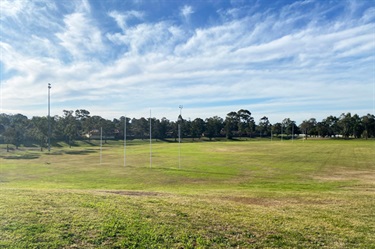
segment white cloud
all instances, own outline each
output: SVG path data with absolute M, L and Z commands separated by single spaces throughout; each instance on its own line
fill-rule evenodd
M 1 0 L 0 5 L 0 19 L 4 19 L 6 17 L 15 17 L 26 7 L 27 3 L 27 1 L 25 0 L 16 0 L 12 1 L 8 0 Z
M 285 7 L 284 12 L 285 18 L 280 18 L 277 13 L 258 13 L 238 19 L 230 15 L 219 24 L 194 29 L 165 18 L 151 22 L 144 22 L 147 13 L 133 10 L 104 12 L 114 20 L 120 29 L 102 29 L 99 21 L 93 19 L 93 10 L 86 0 L 72 7 L 73 13 L 64 14 L 62 21 L 54 21 L 53 36 L 42 33 L 31 33 L 26 44 L 17 37 L 14 42 L 0 41 L 2 53 L 1 59 L 8 77 L 1 82 L 3 107 L 5 112 L 20 112 L 31 115 L 43 115 L 45 111 L 46 83 L 52 82 L 53 114 L 60 114 L 63 109 L 85 108 L 96 114 L 109 118 L 126 114 L 137 116 L 151 106 L 157 110 L 154 115 L 175 119 L 179 104 L 185 104 L 184 115 L 191 118 L 218 115 L 224 117 L 229 111 L 246 108 L 259 118 L 263 115 L 273 116 L 273 122 L 279 122 L 277 118 L 294 117 L 310 118 L 310 115 L 317 115 L 325 108 L 335 115 L 335 110 L 350 111 L 363 111 L 373 97 L 368 89 L 374 80 L 372 71 L 375 58 L 372 52 L 375 48 L 373 36 L 374 24 L 364 22 L 371 19 L 371 10 L 366 11 L 363 18 L 322 22 L 315 12 L 296 13 Z M 176 10 L 177 18 L 187 18 L 194 13 L 193 6 L 186 6 Z M 302 18 L 314 20 L 301 26 L 297 25 Z M 43 11 L 41 27 L 48 23 L 48 18 Z M 111 53 L 115 55 L 111 60 L 100 60 Z M 62 52 L 67 50 L 71 58 L 67 61 Z M 21 37 L 23 33 L 16 29 L 17 34 Z M 22 9 L 14 12 L 19 14 Z M 24 45 L 24 50 L 18 48 Z
M 126 33 L 127 27 L 128 27 L 127 22 L 133 19 L 139 20 L 143 19 L 144 13 L 140 11 L 130 10 L 132 11 L 127 11 L 123 13 L 121 13 L 117 11 L 112 11 L 107 14 L 114 19 L 119 27 L 121 28 L 123 32 L 125 31 Z
M 56 37 L 57 37 L 61 40 L 61 44 L 74 58 L 79 59 L 86 58 L 90 55 L 94 53 L 98 53 L 104 51 L 105 47 L 102 41 L 102 37 L 101 32 L 98 28 L 91 23 L 84 13 L 74 13 L 68 15 L 64 17 L 65 29 L 63 32 L 56 33 Z
M 167 54 L 174 50 L 174 46 L 175 46 L 183 39 L 185 35 L 183 31 L 178 27 L 172 26 L 167 22 L 159 22 L 151 24 L 144 23 L 125 29 L 123 33 L 107 34 L 107 38 L 111 41 L 117 44 L 125 44 L 128 48 L 128 52 L 134 55 L 138 54 L 157 53 L 165 53 Z
M 193 7 L 188 5 L 184 5 L 182 9 L 181 7 L 180 14 L 186 19 L 184 20 L 188 20 L 190 16 L 194 13 L 193 8 Z

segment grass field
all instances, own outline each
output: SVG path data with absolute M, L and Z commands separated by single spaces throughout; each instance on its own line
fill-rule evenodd
M 5 146 L 0 148 L 0 248 L 375 248 L 375 140 L 339 140 L 251 141 L 181 143 L 181 168 L 179 168 L 178 143 L 155 142 L 152 146 L 152 169 L 150 165 L 149 143 L 139 141 L 129 141 L 126 151 L 126 166 L 124 167 L 124 149 L 121 142 L 110 141 L 104 145 L 101 165 L 98 145 L 81 142 L 78 146 L 70 148 L 62 144 L 53 148 L 51 153 L 23 148 L 6 153 Z

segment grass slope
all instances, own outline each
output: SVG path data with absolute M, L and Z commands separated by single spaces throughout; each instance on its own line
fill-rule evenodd
M 0 154 L 0 248 L 318 248 L 375 248 L 375 141 L 313 140 L 299 141 L 254 141 L 181 143 L 181 169 L 178 162 L 178 144 L 159 142 L 152 145 L 152 169 L 149 160 L 149 144 L 138 141 L 129 142 L 126 151 L 126 166 L 124 167 L 124 149 L 121 143 L 111 141 L 104 146 L 101 165 L 98 146 L 83 143 L 70 149 L 63 145 L 53 148 L 51 153 L 23 149 L 7 153 L 3 147 Z

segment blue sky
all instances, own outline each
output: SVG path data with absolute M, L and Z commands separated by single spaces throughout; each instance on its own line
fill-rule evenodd
M 274 123 L 288 117 L 298 122 L 314 117 L 320 120 L 330 115 L 338 116 L 345 111 L 363 115 L 374 112 L 375 90 L 375 2 L 371 0 L 333 0 L 329 1 L 311 0 L 298 1 L 224 0 L 67 0 L 60 1 L 42 0 L 0 0 L 0 7 L 0 71 L 1 75 L 0 112 L 9 113 L 21 113 L 30 116 L 47 116 L 47 83 L 51 83 L 51 115 L 62 115 L 63 110 L 87 109 L 94 115 L 100 115 L 109 119 L 125 116 L 136 117 L 148 116 L 151 107 L 153 117 L 176 120 L 179 113 L 179 105 L 183 105 L 183 117 L 188 118 L 220 116 L 224 118 L 228 112 L 243 109 L 249 109 L 256 121 L 265 115 Z

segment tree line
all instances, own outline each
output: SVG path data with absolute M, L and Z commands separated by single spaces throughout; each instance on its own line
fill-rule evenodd
M 62 116 L 44 117 L 35 116 L 30 119 L 26 116 L 21 114 L 10 115 L 6 114 L 0 114 L 0 143 L 7 144 L 12 144 L 17 148 L 21 145 L 38 145 L 41 149 L 47 146 L 49 133 L 49 124 L 51 128 L 50 139 L 54 142 L 64 141 L 71 145 L 74 141 L 85 139 L 89 140 L 97 138 L 101 132 L 104 139 L 123 139 L 126 126 L 127 139 L 148 139 L 150 134 L 150 121 L 152 138 L 161 140 L 170 139 L 177 141 L 179 124 L 181 131 L 181 137 L 194 139 L 199 139 L 203 136 L 211 140 L 216 137 L 224 137 L 231 139 L 238 137 L 259 137 L 292 136 L 303 134 L 305 138 L 312 136 L 323 137 L 366 138 L 375 138 L 375 117 L 372 113 L 361 117 L 356 114 L 344 113 L 337 117 L 332 115 L 318 122 L 314 117 L 299 124 L 287 117 L 280 122 L 271 124 L 268 117 L 264 116 L 256 123 L 249 110 L 242 109 L 237 111 L 229 112 L 225 118 L 215 116 L 204 119 L 198 118 L 191 120 L 187 120 L 179 116 L 176 122 L 164 118 L 160 119 L 152 118 L 128 118 L 122 117 L 109 120 L 96 115 L 90 115 L 89 111 L 82 109 L 75 110 L 64 110 Z

